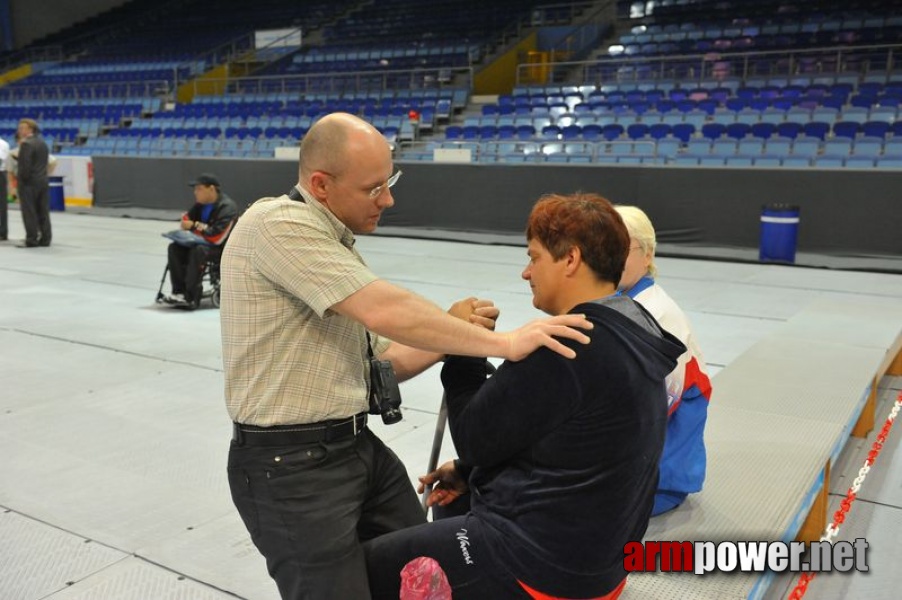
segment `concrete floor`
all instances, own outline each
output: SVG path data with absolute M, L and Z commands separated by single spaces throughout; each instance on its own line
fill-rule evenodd
M 159 235 L 175 224 L 157 220 L 115 218 L 71 213 L 53 213 L 54 243 L 50 248 L 20 249 L 0 241 L 0 578 L 2 600 L 106 600 L 162 598 L 272 600 L 279 596 L 229 499 L 224 467 L 231 426 L 223 405 L 219 312 L 208 305 L 193 313 L 154 304 L 165 262 L 166 240 Z M 872 297 L 902 300 L 902 275 L 661 258 L 659 280 L 690 316 L 712 375 L 815 299 Z M 359 248 L 375 272 L 444 306 L 466 295 L 489 297 L 503 310 L 499 329 L 509 329 L 540 315 L 530 305 L 529 289 L 518 275 L 525 263 L 525 248 L 372 236 L 359 239 Z M 865 536 L 870 544 L 871 572 L 817 576 L 806 598 L 896 598 L 902 581 L 892 551 L 902 530 L 902 455 L 899 432 L 894 430 L 839 535 L 843 539 Z M 412 478 L 425 470 L 442 390 L 435 369 L 402 386 L 406 418 L 395 426 L 372 426 L 404 459 Z M 869 441 L 852 441 L 835 468 L 831 497 L 836 505 L 858 471 L 870 446 Z M 898 378 L 883 381 L 877 422 L 882 422 L 902 383 Z M 782 598 L 795 582 L 785 575 L 773 583 L 767 598 Z M 10 211 L 11 241 L 24 237 L 18 212 Z M 442 458 L 451 458 L 451 444 L 446 438 Z

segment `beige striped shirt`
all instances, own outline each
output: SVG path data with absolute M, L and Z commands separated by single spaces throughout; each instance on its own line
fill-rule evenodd
M 293 201 L 286 196 L 262 199 L 253 204 L 238 221 L 228 241 L 222 261 L 221 315 L 226 404 L 232 421 L 259 426 L 312 423 L 328 419 L 343 418 L 367 410 L 368 368 L 365 328 L 356 321 L 333 312 L 329 308 L 377 279 L 354 248 L 355 235 L 318 201 L 302 190 L 306 202 Z M 371 333 L 374 354 L 384 352 L 390 341 Z

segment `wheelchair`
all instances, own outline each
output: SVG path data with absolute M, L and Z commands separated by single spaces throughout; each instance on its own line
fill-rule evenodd
M 221 285 L 220 270 L 221 257 L 224 245 L 215 248 L 209 255 L 202 271 L 201 280 L 202 292 L 199 297 L 195 298 L 192 303 L 181 307 L 187 310 L 195 310 L 200 307 L 203 300 L 209 299 L 215 308 L 220 308 L 220 289 Z M 155 300 L 156 304 L 166 304 L 166 296 L 163 292 L 169 272 L 169 265 L 167 260 Z

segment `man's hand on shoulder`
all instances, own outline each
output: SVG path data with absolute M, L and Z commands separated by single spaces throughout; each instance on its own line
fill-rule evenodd
M 568 358 L 576 357 L 576 352 L 562 343 L 557 338 L 564 338 L 574 340 L 587 345 L 591 339 L 579 329 L 590 330 L 595 326 L 582 314 L 565 314 L 544 319 L 534 320 L 521 327 L 503 335 L 507 337 L 509 345 L 508 359 L 514 361 L 521 360 L 540 347 L 544 346 Z

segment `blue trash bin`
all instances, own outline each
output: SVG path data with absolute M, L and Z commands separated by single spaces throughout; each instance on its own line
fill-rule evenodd
M 800 207 L 796 205 L 780 204 L 771 204 L 762 206 L 759 257 L 759 261 L 794 263 L 796 254 L 798 231 L 800 219 Z
M 64 179 L 63 176 L 49 176 L 49 207 L 51 211 L 65 211 Z

